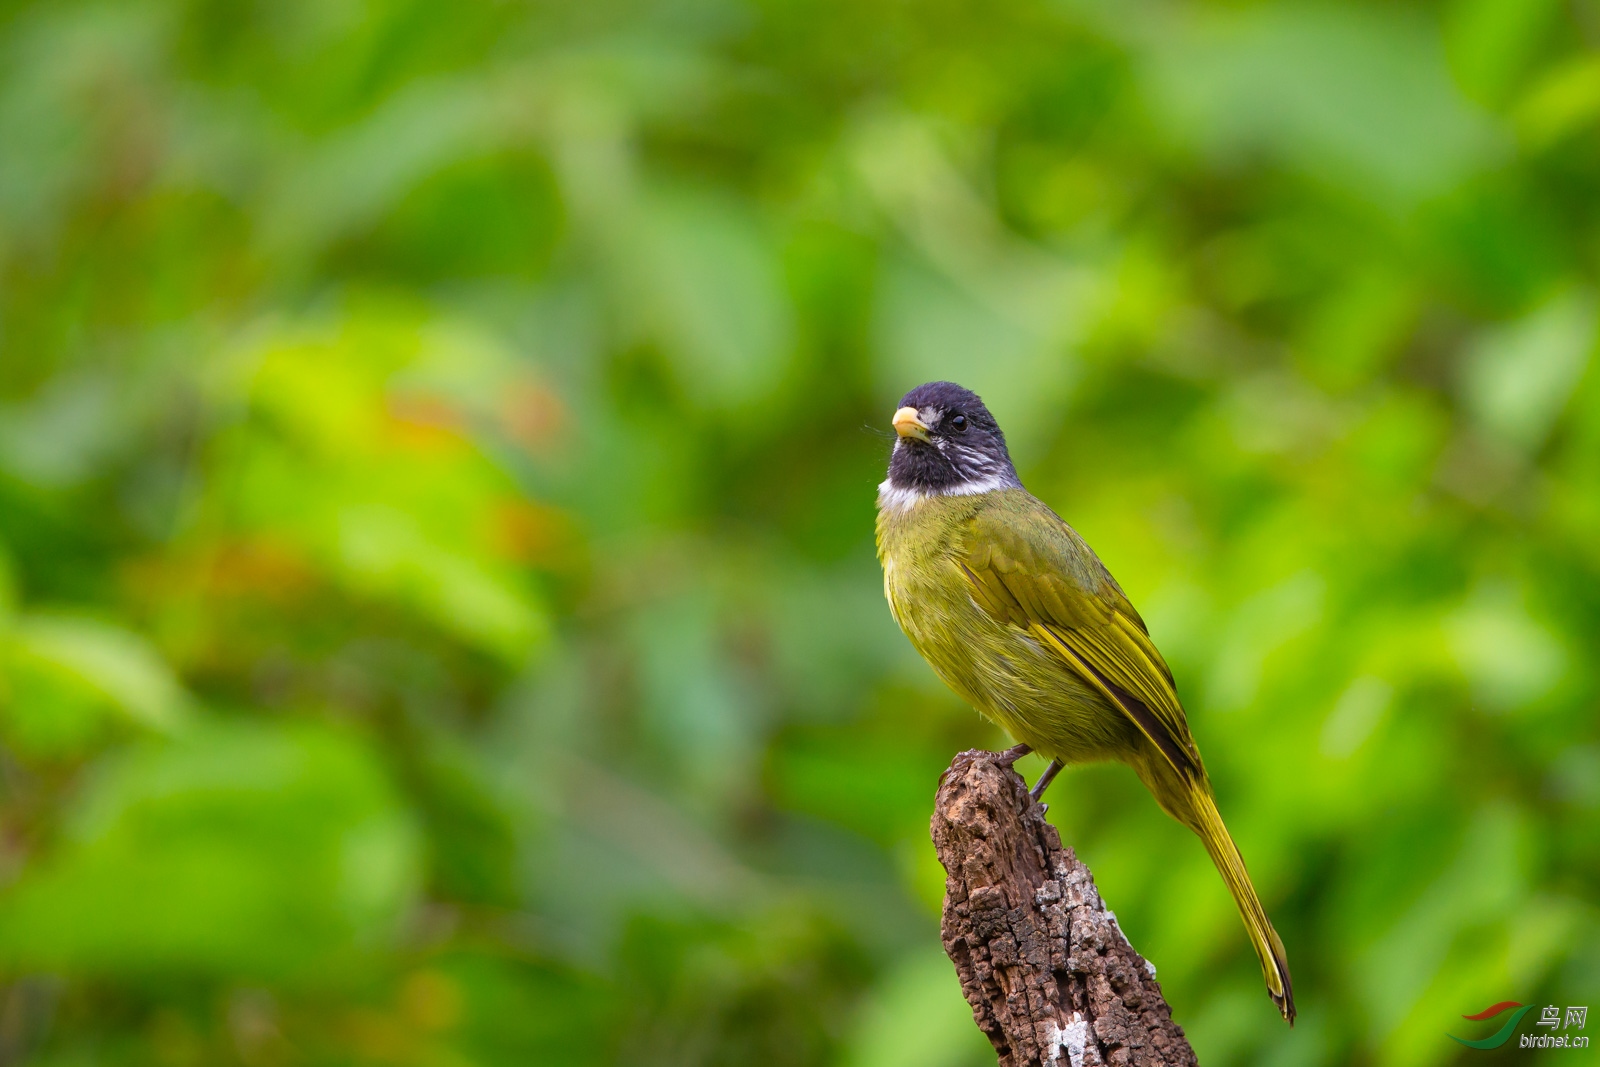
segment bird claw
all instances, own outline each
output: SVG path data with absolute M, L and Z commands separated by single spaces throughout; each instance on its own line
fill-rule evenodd
M 1031 746 L 1024 744 L 1019 744 L 999 754 L 996 763 L 1003 767 L 1009 768 L 1013 766 L 1016 761 L 1032 752 Z
M 1060 760 L 1052 760 L 1037 782 L 1030 791 L 1030 796 L 1035 803 L 1039 803 L 1040 798 L 1045 790 L 1064 766 Z M 1034 751 L 1030 745 L 1024 743 L 1016 745 L 1000 754 L 995 763 L 1007 768 L 1012 768 L 1016 761 Z

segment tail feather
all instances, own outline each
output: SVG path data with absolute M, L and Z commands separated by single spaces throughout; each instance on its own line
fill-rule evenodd
M 1261 965 L 1268 991 L 1286 1021 L 1292 1026 L 1296 1016 L 1290 973 L 1284 948 L 1270 922 L 1252 884 L 1239 851 L 1232 840 L 1209 792 L 1202 784 L 1193 790 L 1192 804 L 1197 820 L 1195 828 L 1234 899 Z

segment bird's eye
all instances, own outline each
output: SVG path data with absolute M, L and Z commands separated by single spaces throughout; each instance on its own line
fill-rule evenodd
M 954 431 L 959 433 L 965 431 L 969 422 L 963 414 L 954 414 L 948 421 L 949 427 Z

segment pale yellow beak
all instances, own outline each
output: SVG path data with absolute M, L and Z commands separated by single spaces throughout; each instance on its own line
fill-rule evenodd
M 899 436 L 903 438 L 914 438 L 924 441 L 929 440 L 929 427 L 922 421 L 916 408 L 907 406 L 897 410 L 892 421 L 892 425 Z

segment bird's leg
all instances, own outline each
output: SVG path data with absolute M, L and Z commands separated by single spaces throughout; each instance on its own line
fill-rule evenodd
M 1000 758 L 996 761 L 1000 766 L 1010 768 L 1016 761 L 1032 752 L 1031 746 L 1024 744 L 1018 744 L 1000 754 Z
M 1064 766 L 1061 760 L 1057 759 L 1051 762 L 1030 791 L 1030 795 L 1035 802 L 1039 802 L 1044 792 Z

